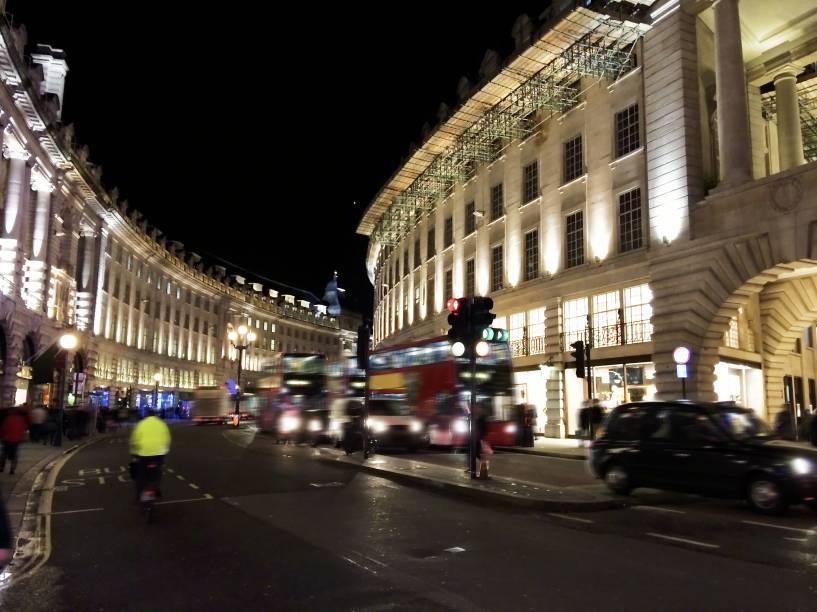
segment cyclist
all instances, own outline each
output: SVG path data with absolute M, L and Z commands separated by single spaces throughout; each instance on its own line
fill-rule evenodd
M 146 467 L 148 463 L 157 463 L 160 467 L 163 462 L 164 457 L 170 450 L 171 437 L 169 429 L 165 423 L 157 417 L 155 411 L 149 410 L 145 418 L 140 421 L 134 429 L 130 438 L 130 452 L 135 458 L 133 475 L 136 485 L 136 500 L 139 501 L 139 497 L 146 483 Z

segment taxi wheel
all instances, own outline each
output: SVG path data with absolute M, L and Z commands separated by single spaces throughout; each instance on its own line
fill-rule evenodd
M 631 492 L 632 488 L 630 477 L 625 468 L 618 463 L 611 463 L 606 468 L 604 475 L 604 482 L 612 492 L 622 495 L 627 495 Z
M 752 478 L 748 484 L 746 494 L 747 502 L 752 509 L 763 514 L 772 515 L 779 515 L 785 512 L 788 506 L 780 483 L 772 477 L 764 475 L 759 475 Z

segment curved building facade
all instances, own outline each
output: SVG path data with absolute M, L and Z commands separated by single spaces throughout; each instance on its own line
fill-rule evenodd
M 374 344 L 389 345 L 442 334 L 447 330 L 445 303 L 449 296 L 486 295 L 494 298 L 497 325 L 509 329 L 517 400 L 536 405 L 540 433 L 556 437 L 576 434 L 579 408 L 589 391 L 575 374 L 569 348 L 577 339 L 592 344 L 594 396 L 609 404 L 680 395 L 681 383 L 671 352 L 681 344 L 693 350 L 686 387 L 691 397 L 737 401 L 770 418 L 784 407 L 802 415 L 817 402 L 814 339 L 817 299 L 798 284 L 815 274 L 812 229 L 817 218 L 817 167 L 817 79 L 810 3 L 788 0 L 786 14 L 802 16 L 802 21 L 771 17 L 761 0 L 702 2 L 643 0 L 639 2 L 556 2 L 539 29 L 524 15 L 513 25 L 516 53 L 504 63 L 488 51 L 480 69 L 480 83 L 473 87 L 461 81 L 460 103 L 394 173 L 366 210 L 357 231 L 370 237 L 367 265 L 374 290 Z
M 54 375 L 66 357 L 70 373 L 68 404 L 114 405 L 116 399 L 126 398 L 131 406 L 146 406 L 155 393 L 161 405 L 173 406 L 196 386 L 222 384 L 236 374 L 236 353 L 226 335 L 243 323 L 255 331 L 258 339 L 244 353 L 244 383 L 249 385 L 275 351 L 320 352 L 334 358 L 352 349 L 349 330 L 343 330 L 339 320 L 306 294 L 253 282 L 215 266 L 205 270 L 200 256 L 186 252 L 182 243 L 169 241 L 113 192 L 102 189 L 99 168 L 87 161 L 87 149 L 76 144 L 71 127 L 60 123 L 60 109 L 68 67 L 62 51 L 41 46 L 24 59 L 25 33 L 1 20 L 0 25 L 0 124 L 2 128 L 2 157 L 0 161 L 0 364 L 0 401 L 4 407 L 28 401 L 54 404 Z M 68 329 L 78 332 L 79 348 L 64 356 L 55 341 Z

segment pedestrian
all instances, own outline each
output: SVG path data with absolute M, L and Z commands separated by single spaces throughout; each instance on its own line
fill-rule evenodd
M 31 410 L 29 414 L 29 429 L 32 441 L 42 441 L 44 445 L 45 443 L 46 434 L 45 436 L 44 426 L 48 418 L 48 411 L 41 405 L 36 405 Z
M 782 409 L 775 415 L 774 428 L 775 433 L 784 439 L 793 439 L 793 431 L 790 407 L 788 405 L 784 405 Z
M 590 439 L 594 440 L 598 432 L 604 417 L 604 411 L 601 402 L 597 399 L 593 399 L 590 404 L 588 417 L 590 430 Z
M 18 460 L 18 449 L 19 443 L 25 439 L 28 423 L 19 408 L 13 408 L 10 414 L 5 418 L 0 426 L 0 440 L 2 443 L 2 450 L 0 453 L 0 472 L 4 471 L 6 459 L 10 460 L 10 474 L 14 474 Z
M 579 419 L 580 435 L 582 439 L 586 439 L 589 437 L 590 425 L 590 411 L 588 402 L 583 402 L 583 404 L 579 411 Z
M 525 407 L 525 420 L 524 427 L 523 446 L 528 447 L 534 447 L 534 430 L 536 423 L 536 407 L 528 403 Z
M 477 404 L 476 421 L 476 450 L 475 454 L 479 461 L 479 471 L 477 475 L 478 479 L 489 479 L 489 462 L 490 456 L 494 453 L 487 439 L 487 410 L 483 403 Z

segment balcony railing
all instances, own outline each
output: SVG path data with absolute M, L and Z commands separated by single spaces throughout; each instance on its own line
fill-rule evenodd
M 591 346 L 596 348 L 638 343 L 651 341 L 653 329 L 652 324 L 649 320 L 628 322 L 623 325 L 618 324 L 593 328 Z M 588 342 L 590 335 L 588 329 L 579 329 L 561 334 L 563 351 L 571 350 L 571 345 L 577 341 Z

